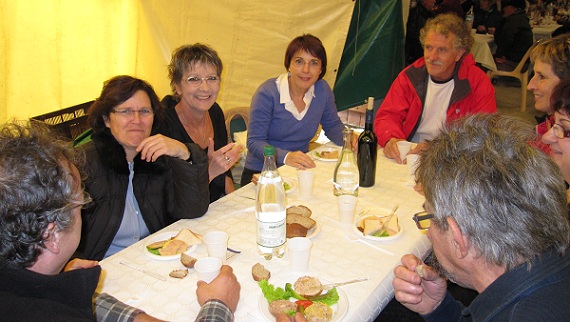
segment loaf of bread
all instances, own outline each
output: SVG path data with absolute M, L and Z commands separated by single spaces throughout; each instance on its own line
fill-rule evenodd
M 260 263 L 256 263 L 252 268 L 252 275 L 254 280 L 256 281 L 265 280 L 269 280 L 269 279 L 271 275 L 269 271 L 261 264 Z

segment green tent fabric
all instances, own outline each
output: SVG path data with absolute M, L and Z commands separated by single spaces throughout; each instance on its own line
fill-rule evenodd
M 337 110 L 341 111 L 349 108 L 364 104 L 369 96 L 373 96 L 378 101 L 384 98 L 397 74 L 404 68 L 404 34 L 402 14 L 402 0 L 357 0 L 354 9 L 352 19 L 334 87 Z

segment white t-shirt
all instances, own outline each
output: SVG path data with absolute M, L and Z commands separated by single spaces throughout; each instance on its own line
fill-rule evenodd
M 429 79 L 425 101 L 420 124 L 411 141 L 417 143 L 428 141 L 436 137 L 440 132 L 446 121 L 447 110 L 449 106 L 450 99 L 454 88 L 454 80 L 452 79 L 444 83 L 436 83 L 430 77 Z

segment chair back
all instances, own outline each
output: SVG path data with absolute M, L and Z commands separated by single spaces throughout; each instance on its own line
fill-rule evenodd
M 249 107 L 236 107 L 225 111 L 225 122 L 228 135 L 228 142 L 234 142 L 236 141 L 233 134 L 237 132 L 241 132 L 246 131 L 249 124 Z

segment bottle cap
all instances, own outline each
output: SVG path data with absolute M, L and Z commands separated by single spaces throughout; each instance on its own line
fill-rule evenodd
M 274 156 L 275 154 L 275 150 L 274 146 L 268 145 L 266 146 L 264 146 L 264 155 L 267 156 Z

